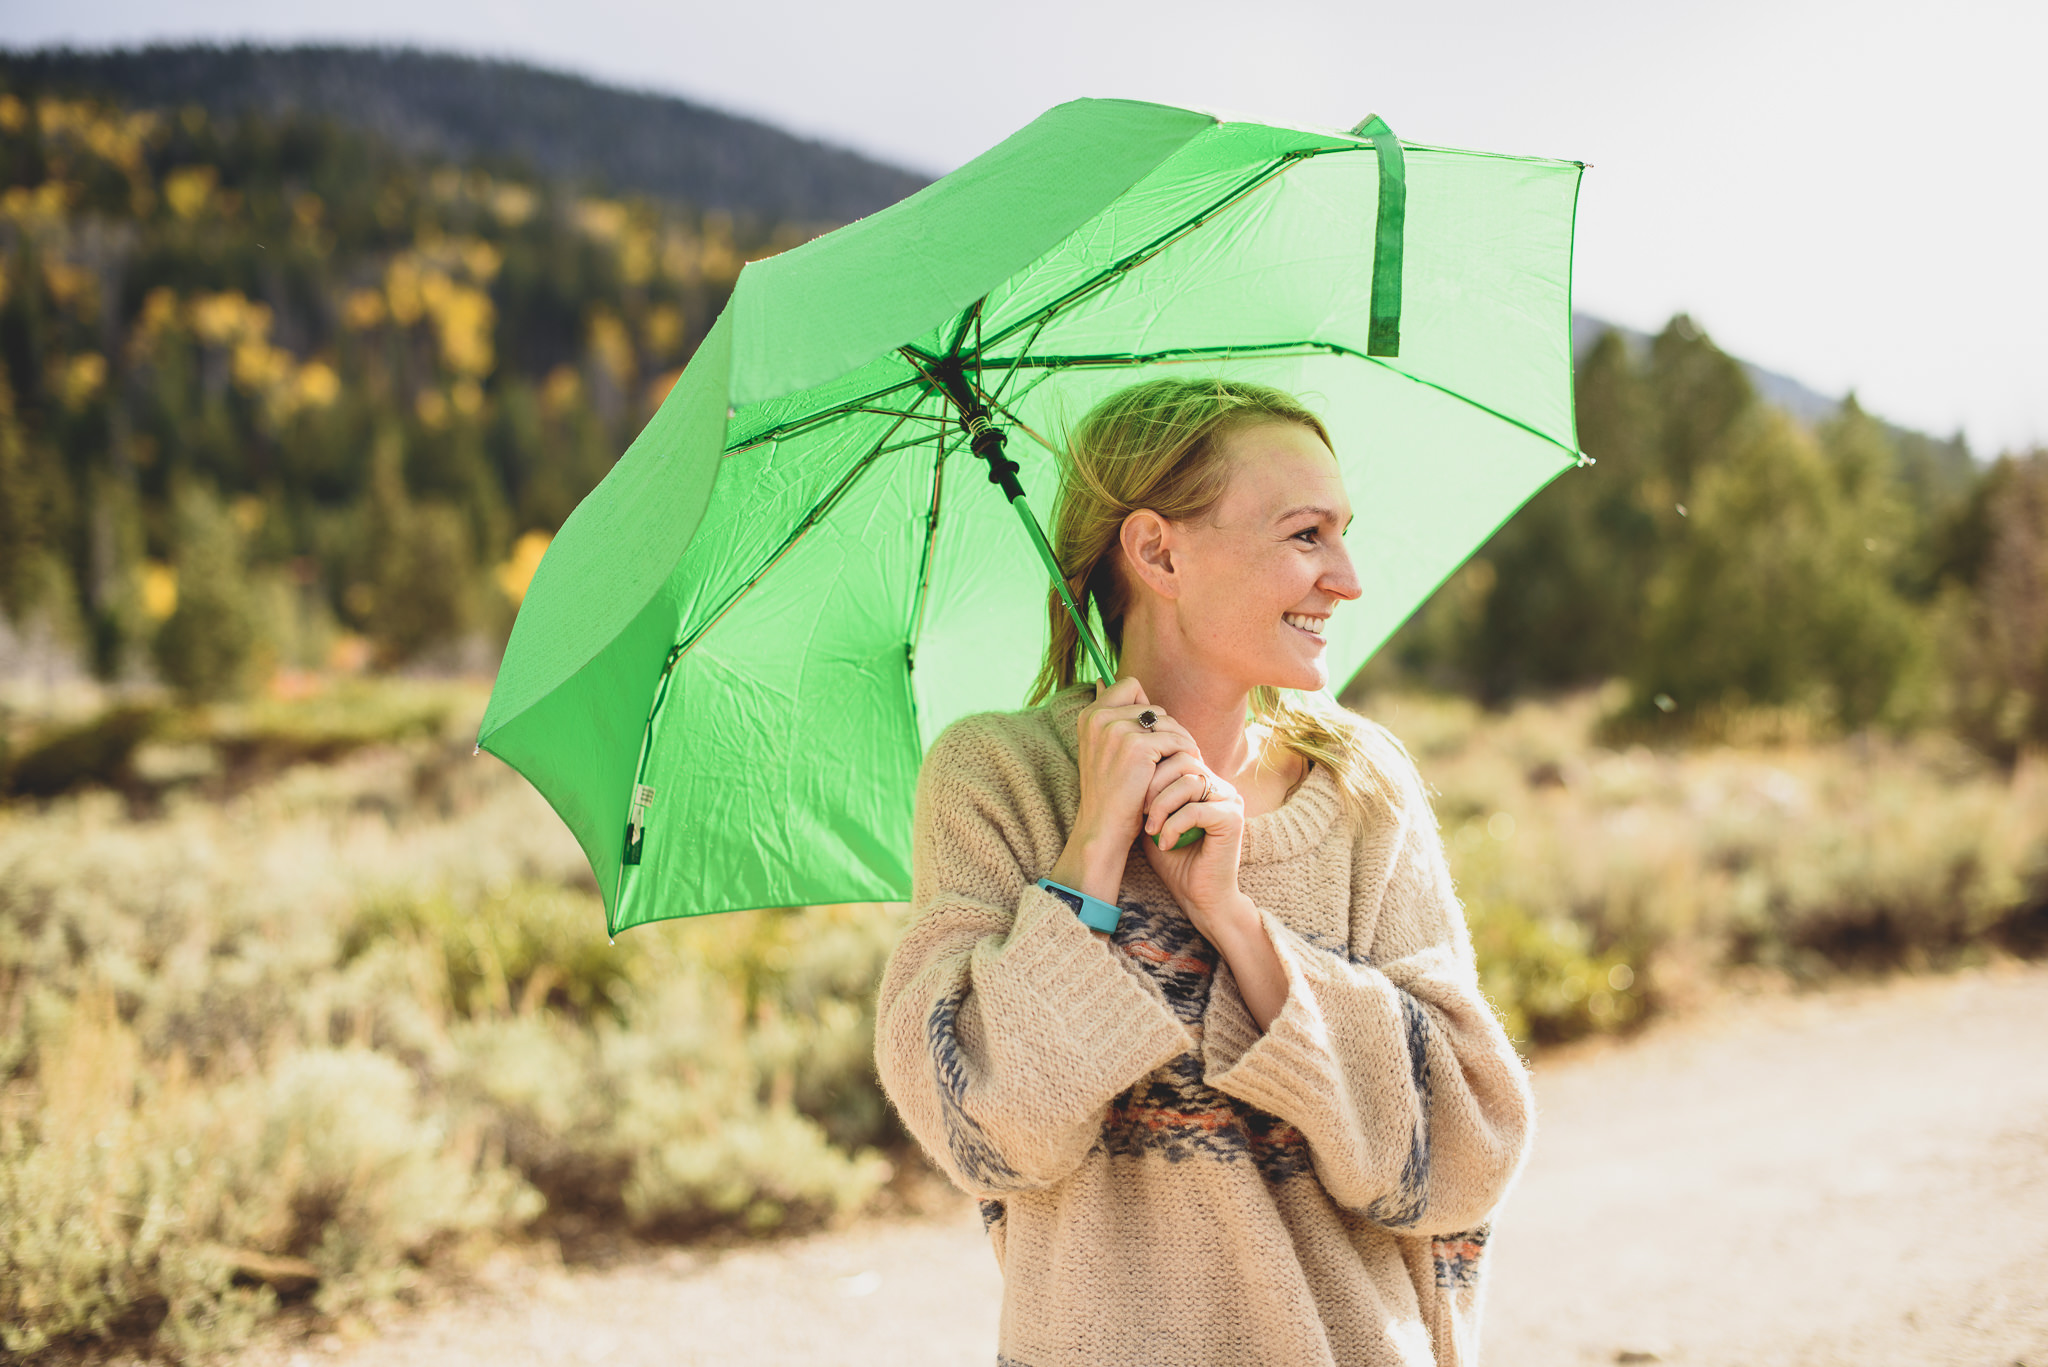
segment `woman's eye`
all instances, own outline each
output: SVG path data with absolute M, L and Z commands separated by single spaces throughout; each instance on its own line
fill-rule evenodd
M 1307 544 L 1316 544 L 1319 540 L 1319 529 L 1310 526 L 1295 534 L 1293 539 L 1302 540 Z

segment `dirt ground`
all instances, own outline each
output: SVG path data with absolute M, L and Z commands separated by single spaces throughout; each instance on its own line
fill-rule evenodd
M 1486 1367 L 1573 1367 L 1594 1363 L 2048 1367 L 2048 967 L 2005 967 L 1803 996 L 1737 999 L 1629 1041 L 1547 1058 L 1535 1072 L 1543 1125 L 1532 1163 L 1498 1220 L 1484 1353 Z M 973 1213 L 963 1202 L 938 1218 L 873 1223 L 797 1241 L 717 1253 L 686 1251 L 603 1271 L 565 1271 L 510 1259 L 467 1298 L 345 1335 L 248 1354 L 244 1367 L 557 1364 L 917 1367 L 993 1363 L 1000 1282 Z

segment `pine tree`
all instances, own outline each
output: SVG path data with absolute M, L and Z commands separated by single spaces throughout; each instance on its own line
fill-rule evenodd
M 1596 463 L 1563 473 L 1509 522 L 1479 554 L 1493 569 L 1493 582 L 1465 649 L 1469 671 L 1485 698 L 1497 702 L 1532 687 L 1565 686 L 1600 680 L 1627 670 L 1639 636 L 1643 586 L 1655 570 L 1661 546 L 1658 521 L 1645 507 L 1645 485 L 1657 470 L 1657 407 L 1623 335 L 1609 331 L 1579 365 L 1576 404 L 1579 443 Z
M 406 485 L 403 441 L 392 428 L 377 437 L 363 513 L 363 559 L 356 584 L 345 599 L 357 622 L 376 643 L 379 656 L 386 664 L 413 660 L 434 645 L 453 642 L 472 626 L 475 618 L 476 575 L 469 521 L 454 505 L 436 501 L 413 502 Z
M 1650 381 L 1660 408 L 1659 464 L 1674 503 L 1684 502 L 1708 455 L 1755 403 L 1755 393 L 1739 363 L 1720 350 L 1687 314 L 1680 314 L 1673 317 L 1651 344 Z
M 1693 489 L 1685 540 L 1651 587 L 1646 640 L 1634 676 L 1638 699 L 1664 698 L 1691 716 L 1713 706 L 1803 705 L 1852 729 L 1884 717 L 1921 660 L 1922 634 L 1910 607 L 1895 593 L 1882 539 L 1869 533 L 1884 520 L 1891 491 L 1881 472 L 1835 467 L 1809 432 L 1784 413 L 1762 408 L 1746 417 L 1703 462 Z
M 19 626 L 40 612 L 55 611 L 60 617 L 67 615 L 63 606 L 51 600 L 68 587 L 59 558 L 70 513 L 70 487 L 63 470 L 42 445 L 30 441 L 16 414 L 13 391 L 4 369 L 0 367 L 0 611 Z
M 247 688 L 258 637 L 240 531 L 211 486 L 189 478 L 175 491 L 177 599 L 175 609 L 157 632 L 154 655 L 164 679 L 187 701 L 206 702 L 235 696 Z
M 1952 579 L 1948 599 L 1950 667 L 1956 721 L 1963 733 L 1986 751 L 2009 763 L 2026 744 L 2048 744 L 2048 450 L 2036 450 L 2024 456 L 2002 458 L 1982 482 L 1980 498 L 1972 501 L 1976 534 L 1956 557 L 1969 577 Z

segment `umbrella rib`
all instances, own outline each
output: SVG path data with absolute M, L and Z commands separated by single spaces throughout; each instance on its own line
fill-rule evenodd
M 1014 428 L 1023 432 L 1057 459 L 1063 457 L 1063 452 L 1019 417 L 1013 409 L 1007 406 L 999 394 L 991 395 L 981 391 L 992 409 L 1002 415 Z M 1047 368 L 1039 374 L 1016 398 L 1015 402 L 1020 403 L 1037 387 L 1057 373 Z M 1006 374 L 1005 382 L 1020 371 L 1013 369 Z
M 769 572 L 836 503 L 860 476 L 883 455 L 902 447 L 888 447 L 888 441 L 907 419 L 900 417 L 878 440 L 875 446 L 850 469 L 801 520 L 772 555 L 739 586 L 732 593 L 711 618 L 672 649 L 668 668 L 672 669 L 676 660 L 691 649 Z M 926 438 L 921 437 L 902 446 L 920 445 Z
M 1038 320 L 1063 311 L 1151 258 L 1259 188 L 1309 157 L 1308 151 L 1291 152 L 1229 192 L 1224 197 L 1069 291 L 1040 310 L 1000 330 L 987 340 L 987 345 L 998 345 L 1016 332 Z
M 913 672 L 915 668 L 917 647 L 920 640 L 942 504 L 944 463 L 947 455 L 947 435 L 943 425 L 934 436 L 937 452 L 934 463 L 926 532 L 915 591 L 915 603 L 906 650 L 906 669 Z M 916 701 L 913 695 L 912 704 L 914 710 Z
M 1329 354 L 1345 356 L 1375 365 L 1411 382 L 1433 390 L 1532 435 L 1576 457 L 1578 450 L 1522 420 L 1449 387 L 1415 375 L 1381 357 L 1374 357 L 1340 344 L 1312 340 L 1269 344 L 1179 348 L 1146 353 L 1000 358 L 989 359 L 988 366 L 1005 368 L 1012 372 L 1042 368 L 1049 373 L 1057 369 L 1187 363 L 1240 356 L 1278 357 Z
M 876 406 L 874 401 L 922 383 L 922 379 L 911 379 L 859 397 L 841 405 L 796 419 L 747 438 L 743 444 L 729 447 L 723 452 L 727 456 L 736 455 L 768 442 L 800 434 L 817 426 L 837 419 L 849 413 L 870 413 L 883 416 L 912 417 L 927 421 L 934 420 L 934 416 Z
M 1055 315 L 1047 313 L 1041 319 L 1017 353 L 1015 359 L 1019 361 L 1028 356 Z M 991 400 L 992 404 L 1000 399 L 1017 373 L 1019 368 L 1013 364 L 1002 377 Z
M 975 331 L 978 340 L 980 333 L 980 317 L 986 301 L 986 294 L 975 300 L 969 307 L 954 335 L 949 354 L 958 354 L 969 330 Z

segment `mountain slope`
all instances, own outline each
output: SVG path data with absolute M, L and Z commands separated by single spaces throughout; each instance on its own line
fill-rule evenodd
M 411 50 L 307 46 L 279 49 L 188 45 L 92 52 L 57 49 L 0 54 L 0 75 L 8 84 L 103 94 L 132 105 L 173 106 L 196 104 L 216 115 L 295 108 L 375 132 L 408 152 L 460 161 L 521 161 L 549 176 L 600 182 L 614 192 L 639 192 L 772 220 L 845 222 L 883 208 L 926 184 L 926 178 L 863 156 L 670 96 L 630 91 L 522 64 Z

